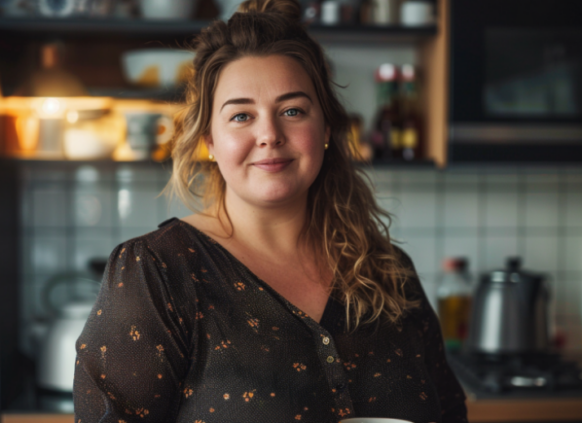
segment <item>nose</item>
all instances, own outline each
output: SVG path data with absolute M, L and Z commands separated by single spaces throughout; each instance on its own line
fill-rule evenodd
M 256 127 L 257 131 L 256 136 L 257 145 L 260 147 L 279 147 L 285 144 L 285 136 L 275 116 L 263 116 Z

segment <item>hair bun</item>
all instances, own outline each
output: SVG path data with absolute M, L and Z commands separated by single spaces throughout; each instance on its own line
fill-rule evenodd
M 261 13 L 278 13 L 286 16 L 290 21 L 299 22 L 301 18 L 301 6 L 297 0 L 247 0 L 239 5 L 237 12 L 242 13 L 256 12 Z

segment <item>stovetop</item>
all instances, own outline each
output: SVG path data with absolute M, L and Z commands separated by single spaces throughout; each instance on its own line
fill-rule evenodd
M 582 394 L 582 370 L 576 363 L 564 360 L 559 354 L 490 355 L 473 353 L 452 353 L 447 355 L 449 363 L 465 390 L 479 398 L 502 397 L 565 397 Z

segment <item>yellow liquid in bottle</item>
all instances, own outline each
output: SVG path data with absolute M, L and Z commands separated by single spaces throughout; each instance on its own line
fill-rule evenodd
M 457 349 L 461 347 L 463 342 L 467 337 L 471 308 L 471 297 L 467 296 L 451 296 L 438 299 L 438 311 L 443 337 L 447 348 L 453 349 Z

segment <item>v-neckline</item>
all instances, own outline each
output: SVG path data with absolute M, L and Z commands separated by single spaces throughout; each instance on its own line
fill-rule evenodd
M 327 320 L 335 301 L 332 295 L 329 293 L 324 310 L 319 321 L 317 321 L 298 307 L 292 303 L 267 283 L 259 277 L 237 258 L 224 246 L 209 235 L 184 220 L 175 217 L 171 220 L 175 220 L 198 235 L 200 235 L 213 245 L 220 249 L 227 257 L 230 260 L 257 283 L 270 292 L 277 299 L 287 305 L 287 307 L 308 319 L 319 326 L 323 327 L 321 323 Z

